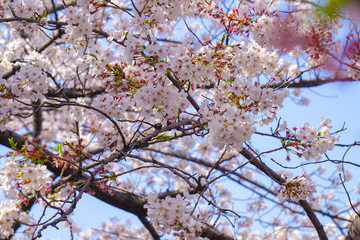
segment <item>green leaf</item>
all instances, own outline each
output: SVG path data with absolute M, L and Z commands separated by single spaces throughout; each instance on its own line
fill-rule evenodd
M 234 80 L 233 77 L 231 77 L 227 79 L 221 79 L 225 82 L 230 82 L 232 84 Z
M 116 70 L 120 72 L 121 74 L 123 72 L 123 68 L 122 70 L 121 66 L 118 66 Z
M 225 40 L 225 36 L 226 37 L 224 33 L 221 40 L 221 41 L 222 46 Z
M 97 60 L 98 60 L 97 56 L 95 54 L 89 53 L 89 55 L 93 57 Z
M 13 138 L 9 138 L 8 140 L 10 145 L 12 149 L 16 150 L 17 148 L 17 143 L 14 142 Z
M 59 186 L 59 187 L 55 189 L 55 193 L 56 193 L 60 192 L 61 189 L 65 187 L 66 186 L 61 185 L 63 186 Z
M 60 153 L 64 152 L 62 150 L 62 144 L 58 143 L 56 148 L 52 148 L 57 152 Z
M 73 149 L 73 147 L 69 142 L 65 142 L 66 145 L 71 149 Z
M 170 136 L 165 135 L 167 134 L 162 134 L 155 137 L 155 139 L 157 139 L 165 141 L 169 141 L 173 138 Z
M 110 178 L 109 176 L 110 179 L 115 181 L 116 179 L 116 174 L 114 172 L 110 172 Z
M 314 4 L 317 9 L 318 13 L 323 17 L 328 17 L 331 19 L 338 17 L 341 12 L 346 5 L 351 1 L 348 0 L 329 0 L 327 4 L 323 6 L 316 5 Z
M 48 15 L 47 11 L 45 10 L 47 9 L 44 9 L 42 15 L 40 15 L 44 18 L 46 18 Z

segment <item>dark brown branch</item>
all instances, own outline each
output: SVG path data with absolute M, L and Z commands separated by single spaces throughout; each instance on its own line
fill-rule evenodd
M 285 87 L 292 88 L 304 88 L 320 86 L 328 83 L 343 82 L 353 82 L 358 81 L 351 78 L 325 78 L 321 79 L 303 80 L 298 80 L 294 81 L 279 83 L 274 83 L 269 85 L 265 85 L 268 87 L 275 88 L 287 88 Z
M 244 149 L 240 152 L 246 159 L 248 159 L 249 160 L 251 164 L 255 166 L 260 170 L 263 172 L 272 179 L 278 183 L 281 184 L 285 183 L 285 179 L 275 172 L 253 154 L 250 150 Z M 300 200 L 299 202 L 300 204 L 304 209 L 312 223 L 318 234 L 320 240 L 328 240 L 328 238 L 324 230 L 323 226 L 308 203 L 308 202 L 304 200 Z
M 330 83 L 343 82 L 356 82 L 359 80 L 355 80 L 351 78 L 322 78 L 324 79 L 317 78 L 319 79 L 303 80 L 289 81 L 278 83 L 273 83 L 264 85 L 261 87 L 280 88 L 304 88 L 315 87 Z M 215 84 L 212 84 L 201 87 L 201 88 L 206 89 L 211 89 L 215 87 Z
M 139 219 L 142 223 L 148 230 L 152 236 L 154 240 L 160 240 L 160 236 L 155 229 L 151 223 L 147 220 L 145 216 L 140 216 L 138 217 Z
M 65 97 L 69 98 L 88 97 L 92 97 L 105 93 L 105 88 L 101 87 L 96 87 L 92 88 L 82 89 L 68 88 L 57 90 L 50 88 L 49 88 L 47 93 L 44 95 L 47 97 Z
M 302 206 L 305 211 L 307 215 L 311 221 L 317 232 L 320 240 L 327 240 L 328 238 L 323 228 L 323 226 L 315 214 L 313 210 L 307 201 L 303 200 L 299 200 L 300 205 Z
M 243 149 L 240 153 L 247 159 L 251 162 L 250 163 L 256 167 L 278 183 L 281 184 L 285 183 L 285 179 L 275 172 L 270 168 L 263 162 L 256 157 L 253 153 L 246 149 Z
M 206 237 L 210 239 L 211 240 L 233 240 L 236 238 L 228 236 L 224 233 L 218 231 L 214 229 L 207 225 L 202 225 L 202 237 Z
M 42 128 L 43 119 L 42 115 L 41 102 L 39 99 L 36 103 L 32 103 L 34 104 L 33 107 L 33 137 L 36 138 L 41 134 Z
M 0 144 L 6 147 L 11 148 L 11 146 L 9 142 L 9 140 L 11 137 L 16 144 L 17 142 L 17 148 L 20 149 L 25 143 L 23 136 L 20 135 L 13 132 L 9 130 L 4 130 L 6 131 L 0 131 Z
M 93 183 L 93 184 L 90 185 L 90 189 L 94 192 L 93 193 L 92 195 L 98 199 L 115 207 L 123 210 L 130 213 L 134 214 L 139 217 L 143 216 L 147 216 L 147 211 L 144 207 L 144 204 L 146 204 L 147 200 L 145 197 L 129 192 L 116 189 L 113 189 L 113 193 L 105 192 L 100 189 L 97 185 Z

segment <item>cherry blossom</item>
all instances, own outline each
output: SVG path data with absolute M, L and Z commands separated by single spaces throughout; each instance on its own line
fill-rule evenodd
M 318 127 L 299 112 L 297 125 L 287 113 L 292 102 L 305 108 L 312 102 L 303 89 L 334 82 L 353 82 L 360 77 L 360 31 L 350 4 L 341 3 L 337 8 L 321 3 L 299 1 L 147 0 L 81 0 L 67 1 L 45 0 L 0 0 L 0 144 L 9 149 L 1 155 L 0 188 L 4 195 L 0 202 L 0 238 L 29 239 L 45 239 L 49 228 L 62 226 L 67 229 L 71 239 L 127 239 L 131 238 L 156 239 L 172 238 L 179 239 L 343 239 L 358 207 L 359 186 L 354 184 L 358 163 L 347 155 L 360 144 L 356 140 L 350 143 L 341 138 L 347 128 L 336 120 L 322 117 Z M 87 230 L 70 217 L 79 207 L 85 194 L 135 216 L 141 222 L 133 223 L 122 216 L 114 216 Z M 41 215 L 33 214 L 32 208 L 41 208 Z
M 149 217 L 153 219 L 156 228 L 163 232 L 169 234 L 174 231 L 173 235 L 178 237 L 180 239 L 195 239 L 200 236 L 201 230 L 201 224 L 193 220 L 190 215 L 192 211 L 189 205 L 189 200 L 190 195 L 185 192 L 183 198 L 179 194 L 175 198 L 167 197 L 162 200 L 158 199 L 157 193 L 152 193 L 148 195 L 148 203 L 144 207 L 148 209 L 148 213 Z
M 286 182 L 282 187 L 280 191 L 279 198 L 282 201 L 286 200 L 293 201 L 305 200 L 307 198 L 313 199 L 313 195 L 316 191 L 316 184 L 310 180 L 308 175 L 304 173 L 299 177 L 296 177 L 292 179 L 286 180 Z

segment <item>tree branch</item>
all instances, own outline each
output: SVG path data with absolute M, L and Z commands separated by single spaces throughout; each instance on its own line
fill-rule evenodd
M 270 177 L 272 179 L 278 183 L 281 184 L 285 183 L 285 179 L 275 172 L 270 168 L 263 162 L 256 157 L 253 153 L 246 149 L 243 149 L 243 150 L 239 152 L 247 159 L 249 160 L 251 164 L 255 166 L 260 170 Z M 300 200 L 299 202 L 302 207 L 303 207 L 317 232 L 320 240 L 328 240 L 328 238 L 324 230 L 323 226 L 306 200 Z
M 324 79 L 316 78 L 318 79 L 306 80 L 302 80 L 290 81 L 279 83 L 275 83 L 265 86 L 272 88 L 287 88 L 285 87 L 292 88 L 304 88 L 320 86 L 328 83 L 343 82 L 353 82 L 358 81 L 351 78 L 322 78 Z
M 56 90 L 51 88 L 49 88 L 47 93 L 44 95 L 47 97 L 65 97 L 65 96 L 69 98 L 88 97 L 93 97 L 101 94 L 106 93 L 105 88 L 101 87 L 97 87 L 93 88 L 81 89 L 68 88 Z

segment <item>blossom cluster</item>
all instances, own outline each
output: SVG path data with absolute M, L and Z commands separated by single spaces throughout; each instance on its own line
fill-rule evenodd
M 14 198 L 19 198 L 27 197 L 38 194 L 45 195 L 47 189 L 51 183 L 52 180 L 50 176 L 51 174 L 46 170 L 46 166 L 39 164 L 28 163 L 20 164 L 11 159 L 7 159 L 6 164 L 0 171 L 0 182 L 2 183 L 1 188 L 5 192 L 7 197 Z
M 180 79 L 189 79 L 192 83 L 196 78 L 195 85 L 202 85 L 200 81 L 210 82 L 222 80 L 228 80 L 235 75 L 239 75 L 247 79 L 253 78 L 257 76 L 261 73 L 268 74 L 275 78 L 274 73 L 279 73 L 285 70 L 286 64 L 279 57 L 276 51 L 270 51 L 253 41 L 235 41 L 230 44 L 225 46 L 220 40 L 215 47 L 206 46 L 202 46 L 196 54 L 190 51 L 183 53 L 179 53 L 175 56 L 176 58 L 169 62 L 172 70 L 179 72 Z
M 227 28 L 230 35 L 234 34 L 239 35 L 248 35 L 250 30 L 249 26 L 258 18 L 265 14 L 272 14 L 271 10 L 278 5 L 279 1 L 259 0 L 252 1 L 252 5 L 242 4 L 241 8 L 236 8 L 230 9 L 226 11 L 217 4 L 213 3 L 208 6 L 203 8 L 203 13 L 207 13 L 213 18 L 217 19 Z
M 43 16 L 42 16 L 45 9 L 42 1 L 38 0 L 23 0 L 19 1 L 12 1 L 11 4 L 7 3 L 3 1 L 5 3 L 0 5 L 0 17 L 9 17 L 7 18 L 16 17 L 23 18 L 28 20 L 32 20 L 34 21 L 15 21 L 8 23 L 11 27 L 19 32 L 21 36 L 27 38 L 31 38 L 34 32 L 40 28 L 38 23 L 34 20 L 40 20 Z
M 282 103 L 288 94 L 288 89 L 275 91 L 269 88 L 262 88 L 250 82 L 239 79 L 235 79 L 232 83 L 228 82 L 221 82 L 218 90 L 214 90 L 214 99 L 213 104 L 205 101 L 200 108 L 200 112 L 202 115 L 202 121 L 207 122 L 210 133 L 209 137 L 217 147 L 221 148 L 225 145 L 231 145 L 237 148 L 241 149 L 244 142 L 250 140 L 251 136 L 256 130 L 255 124 L 258 123 L 260 125 L 271 123 L 276 117 L 276 111 L 282 107 Z M 257 115 L 263 115 L 261 119 L 257 122 L 254 120 Z
M 180 239 L 196 239 L 200 238 L 201 232 L 201 224 L 193 219 L 191 215 L 192 211 L 189 200 L 191 198 L 189 194 L 185 192 L 183 197 L 178 194 L 175 198 L 170 197 L 168 196 L 164 199 L 159 199 L 157 193 L 152 193 L 148 195 L 148 202 L 144 207 L 148 209 L 147 213 L 152 220 L 152 222 L 157 230 L 169 234 L 173 231 L 173 235 Z
M 281 186 L 278 197 L 281 201 L 285 201 L 285 200 L 297 202 L 300 200 L 305 200 L 306 198 L 311 199 L 313 199 L 313 195 L 316 191 L 316 183 L 312 181 L 311 182 L 310 176 L 304 173 L 299 177 L 297 176 L 291 179 L 287 179 L 287 177 L 285 177 L 286 182 Z
M 347 72 L 349 76 L 350 77 L 355 80 L 359 80 L 360 78 L 360 64 L 359 47 L 360 43 L 358 39 L 353 35 L 350 35 L 348 41 L 349 39 L 349 47 L 347 50 L 346 54 L 347 56 L 350 60 L 349 65 L 347 65 Z
M 252 24 L 251 29 L 255 41 L 269 49 L 273 50 L 276 49 L 286 52 L 291 51 L 297 46 L 299 46 L 303 49 L 306 49 L 310 43 L 309 34 L 307 28 L 302 27 L 293 16 L 282 17 L 278 14 L 274 15 L 276 16 L 263 15 Z
M 234 50 L 232 62 L 235 67 L 239 70 L 239 73 L 248 78 L 256 77 L 261 73 L 268 74 L 270 75 L 285 66 L 282 60 L 280 60 L 278 54 L 274 51 L 269 51 L 265 48 L 255 42 L 241 42 L 239 47 L 235 48 Z
M 50 173 L 47 172 L 45 165 L 38 165 L 31 163 L 18 164 L 18 163 L 11 159 L 6 159 L 6 163 L 4 167 L 0 169 L 0 178 L 1 186 L 0 188 L 10 200 L 5 202 L 0 201 L 0 238 L 4 239 L 15 233 L 14 232 L 13 223 L 18 222 L 29 224 L 34 224 L 34 222 L 30 215 L 21 210 L 22 205 L 26 204 L 26 200 L 23 199 L 39 194 L 44 195 L 51 182 Z
M 90 21 L 90 15 L 88 11 L 87 11 L 83 8 L 79 8 L 72 6 L 71 6 L 67 8 L 66 7 L 65 14 L 68 24 L 65 29 L 65 31 L 68 35 L 68 37 L 69 41 L 80 40 L 81 40 L 86 36 L 90 36 L 92 32 L 93 28 Z
M 275 133 L 275 135 L 280 136 L 279 132 L 286 131 L 285 141 L 283 143 L 287 150 L 290 150 L 290 148 L 295 148 L 296 153 L 299 157 L 303 157 L 307 160 L 312 159 L 319 160 L 325 152 L 333 149 L 335 144 L 338 142 L 338 138 L 332 137 L 330 130 L 332 128 L 330 119 L 326 119 L 322 116 L 321 122 L 322 124 L 320 129 L 316 129 L 315 127 L 309 127 L 309 123 L 303 123 L 299 130 L 295 126 L 292 130 L 288 129 L 286 121 L 281 124 L 279 129 Z
M 30 224 L 34 224 L 34 223 L 33 219 L 20 208 L 20 201 L 18 200 L 13 200 L 7 201 L 5 202 L 0 200 L 0 239 L 7 239 L 9 236 L 14 234 L 14 230 L 13 225 L 17 222 L 25 223 Z
M 19 114 L 22 104 L 21 102 L 15 100 L 15 98 L 28 102 L 29 101 L 36 101 L 44 98 L 44 94 L 47 92 L 49 85 L 49 80 L 44 71 L 46 68 L 46 59 L 40 54 L 33 51 L 28 54 L 24 59 L 26 62 L 20 65 L 20 70 L 15 74 L 15 78 L 10 81 L 3 80 L 0 72 L 0 130 L 5 130 L 5 124 L 11 115 Z M 10 59 L 0 59 L 0 64 L 4 64 Z M 0 71 L 4 70 L 0 66 Z
M 173 119 L 178 116 L 180 112 L 185 110 L 189 105 L 189 101 L 186 99 L 187 95 L 183 90 L 179 92 L 177 88 L 171 85 L 166 85 L 160 82 L 155 82 L 155 81 L 139 89 L 134 98 L 137 104 L 137 106 L 141 106 L 142 112 L 145 117 L 153 115 L 157 118 L 164 119 Z
M 229 106 L 221 112 L 217 114 L 209 119 L 208 124 L 208 128 L 210 129 L 210 133 L 208 137 L 212 142 L 215 147 L 222 148 L 226 145 L 231 145 L 236 148 L 241 149 L 243 145 L 243 142 L 250 140 L 251 136 L 257 129 L 253 126 L 255 121 L 250 114 L 241 111 L 231 106 Z M 201 111 L 204 115 L 210 116 L 210 111 L 215 111 L 217 110 L 207 109 L 208 107 Z
M 33 101 L 44 98 L 44 94 L 47 92 L 49 83 L 46 75 L 39 66 L 33 65 L 27 62 L 16 74 L 17 83 L 17 87 L 12 86 L 12 93 L 25 99 L 29 99 Z
M 151 234 L 145 228 L 141 227 L 130 228 L 129 226 L 133 223 L 129 220 L 125 223 L 121 223 L 119 218 L 110 218 L 109 221 L 102 223 L 101 227 L 96 229 L 92 228 L 85 232 L 80 233 L 81 240 L 88 240 L 96 238 L 97 239 L 105 239 L 109 240 L 114 239 L 120 240 L 133 239 L 131 238 L 138 239 L 152 239 Z
M 12 99 L 9 99 L 9 91 L 3 86 L 5 85 L 1 83 L 6 83 L 0 79 L 0 125 L 0 131 L 2 131 L 6 130 L 6 122 L 7 122 L 10 115 L 19 113 L 22 104 Z
M 146 29 L 155 29 L 161 33 L 167 33 L 172 31 L 170 27 L 170 23 L 175 22 L 180 18 L 192 17 L 196 14 L 201 14 L 204 9 L 208 9 L 212 4 L 213 1 L 207 1 L 207 2 L 196 0 L 184 0 L 180 1 L 168 0 L 156 0 L 147 1 L 141 0 L 136 2 L 139 8 L 143 8 L 143 15 L 136 14 L 131 22 L 132 26 L 138 30 L 146 31 Z
M 89 48 L 91 49 L 87 49 L 87 51 L 86 55 L 81 53 L 80 51 L 78 54 L 79 56 L 76 61 L 78 65 L 80 70 L 90 70 L 90 74 L 94 76 L 97 75 L 97 76 L 101 74 L 105 69 L 114 59 L 114 55 L 115 55 L 113 51 L 109 49 L 107 49 L 99 53 L 94 49 Z
M 126 141 L 129 138 L 131 133 L 132 133 L 130 124 L 126 123 L 119 123 L 117 124 L 119 128 L 120 129 L 114 128 L 114 126 L 109 121 L 105 121 L 103 124 L 94 126 L 90 129 L 96 138 L 98 146 L 101 147 L 107 148 L 111 144 L 113 144 L 115 148 L 116 147 L 120 148 L 123 147 L 123 140 L 121 135 L 119 131 L 120 130 Z
M 352 66 L 348 66 L 347 69 L 349 77 L 350 77 L 355 80 L 356 80 L 360 79 L 360 62 L 358 62 L 352 61 L 354 62 L 350 65 Z

